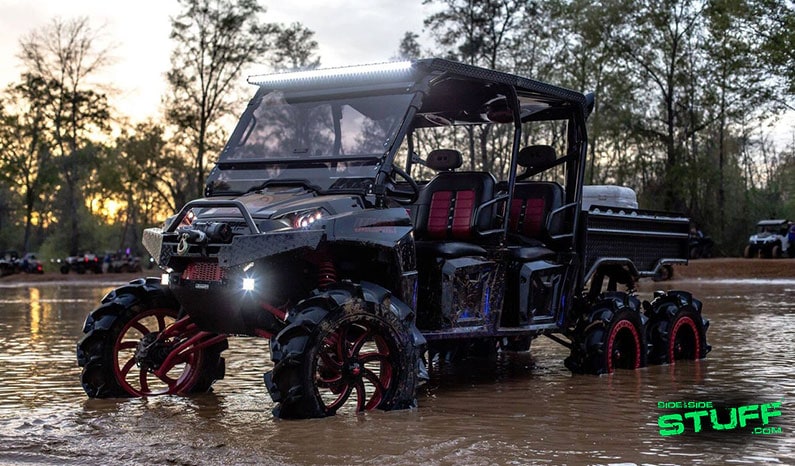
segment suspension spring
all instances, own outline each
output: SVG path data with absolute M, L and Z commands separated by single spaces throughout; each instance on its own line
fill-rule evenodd
M 318 288 L 322 290 L 326 289 L 330 285 L 337 281 L 337 276 L 336 269 L 333 262 L 329 257 L 320 262 L 318 266 Z

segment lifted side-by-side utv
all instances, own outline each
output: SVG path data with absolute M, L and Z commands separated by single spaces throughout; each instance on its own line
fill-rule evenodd
M 279 417 L 302 418 L 331 415 L 340 410 L 398 409 L 414 406 L 417 386 L 427 377 L 426 365 L 457 351 L 526 351 L 537 336 L 546 335 L 572 349 L 564 364 L 574 372 L 595 374 L 704 357 L 709 349 L 700 302 L 684 291 L 659 292 L 648 302 L 636 296 L 634 283 L 668 265 L 687 262 L 690 221 L 678 214 L 596 205 L 581 211 L 587 143 L 586 120 L 594 103 L 591 96 L 518 76 L 439 59 L 252 77 L 257 90 L 209 176 L 204 198 L 189 202 L 162 226 L 145 230 L 143 244 L 164 272 L 161 278 L 138 279 L 109 293 L 87 319 L 76 351 L 84 389 L 91 398 L 203 392 L 224 375 L 223 353 L 231 335 L 269 338 L 273 367 L 264 378 Z

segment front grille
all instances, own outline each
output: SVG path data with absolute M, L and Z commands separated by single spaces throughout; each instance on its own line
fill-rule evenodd
M 185 280 L 200 281 L 221 281 L 224 275 L 223 271 L 217 263 L 211 262 L 197 262 L 189 264 L 185 271 L 183 273 L 181 278 Z

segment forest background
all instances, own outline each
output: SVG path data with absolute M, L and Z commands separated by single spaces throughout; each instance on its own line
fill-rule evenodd
M 795 4 L 785 0 L 644 1 L 634 0 L 423 0 L 432 9 L 421 31 L 406 31 L 401 41 L 385 52 L 384 60 L 438 56 L 522 75 L 596 94 L 596 107 L 589 121 L 590 152 L 586 184 L 621 184 L 637 190 L 642 208 L 682 211 L 715 240 L 717 255 L 738 256 L 756 221 L 766 218 L 795 218 L 795 127 L 785 135 L 770 129 L 781 116 L 795 113 Z M 264 64 L 272 71 L 315 68 L 323 64 L 314 32 L 297 21 L 289 24 L 269 22 L 266 8 L 255 0 L 178 0 L 179 13 L 170 18 L 171 65 L 160 107 L 145 121 L 132 124 L 122 108 L 114 108 L 108 100 L 117 90 L 95 79 L 112 62 L 111 45 L 103 42 L 102 30 L 84 17 L 55 19 L 19 38 L 18 58 L 24 72 L 0 93 L 0 250 L 36 251 L 44 258 L 119 250 L 141 253 L 141 229 L 156 225 L 202 191 L 205 178 L 251 92 L 242 73 L 250 64 Z M 473 169 L 495 170 L 485 134 L 474 134 L 465 159 Z

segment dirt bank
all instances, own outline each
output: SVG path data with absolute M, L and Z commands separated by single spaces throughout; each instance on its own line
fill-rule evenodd
M 695 259 L 686 266 L 674 266 L 674 279 L 682 280 L 703 278 L 758 278 L 762 279 L 783 278 L 795 278 L 795 259 L 754 259 L 733 258 Z

